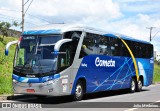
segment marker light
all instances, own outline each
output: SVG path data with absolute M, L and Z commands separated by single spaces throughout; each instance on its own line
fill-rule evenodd
M 18 41 L 18 46 L 22 40 L 22 36 L 21 35 Z

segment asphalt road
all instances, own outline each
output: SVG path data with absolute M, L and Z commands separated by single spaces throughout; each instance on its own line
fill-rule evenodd
M 156 84 L 158 85 L 152 85 L 148 87 L 143 87 L 143 90 L 140 92 L 130 93 L 129 94 L 127 90 L 109 91 L 91 94 L 86 94 L 83 99 L 82 101 L 77 102 L 73 101 L 71 96 L 57 97 L 49 97 L 41 99 L 37 99 L 37 98 L 33 96 L 29 96 L 26 98 L 19 99 L 15 100 L 7 100 L 2 102 L 13 102 L 20 103 L 18 102 L 25 104 L 25 103 L 30 104 L 42 104 L 42 107 L 53 107 L 45 110 L 50 111 L 54 109 L 51 108 L 57 108 L 54 110 L 58 111 L 66 110 L 71 111 L 77 111 L 81 110 L 85 111 L 92 110 L 100 111 L 104 110 L 106 111 L 106 107 L 109 110 L 121 111 L 125 110 L 126 111 L 134 111 L 132 110 L 141 111 L 150 111 L 151 109 L 151 108 L 146 107 L 142 108 L 141 109 L 139 105 L 143 105 L 151 103 L 156 104 L 158 103 L 160 106 L 160 84 Z M 160 109 L 160 108 L 152 108 L 152 110 L 153 111 L 159 111 Z M 128 103 L 130 106 L 137 105 L 139 106 L 133 107 L 128 107 Z M 78 108 L 79 109 L 74 109 L 74 108 Z M 17 111 L 17 110 L 18 109 L 14 110 Z

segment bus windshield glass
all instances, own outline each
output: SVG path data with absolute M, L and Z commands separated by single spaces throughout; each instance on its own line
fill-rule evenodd
M 51 53 L 54 51 L 54 47 L 55 43 L 61 39 L 62 39 L 62 36 L 60 35 L 47 35 L 45 36 L 23 36 L 20 41 L 19 45 L 17 47 L 15 59 L 14 68 L 14 72 L 18 74 L 19 73 L 24 75 L 28 74 L 26 75 L 32 74 L 36 75 L 41 74 L 43 75 L 56 72 L 57 62 L 57 57 L 53 54 Z

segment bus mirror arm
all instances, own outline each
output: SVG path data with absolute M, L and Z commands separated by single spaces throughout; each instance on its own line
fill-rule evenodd
M 14 44 L 17 44 L 18 42 L 18 40 L 15 40 L 17 41 L 13 41 L 8 43 L 7 44 L 5 48 L 5 55 L 8 56 L 9 52 L 9 47 Z
M 70 42 L 73 40 L 71 39 L 64 39 L 60 40 L 55 44 L 54 51 L 59 52 L 60 47 L 65 43 Z

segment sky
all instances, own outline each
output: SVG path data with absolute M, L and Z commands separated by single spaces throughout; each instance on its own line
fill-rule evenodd
M 25 14 L 25 30 L 35 27 L 42 26 L 47 24 L 62 23 L 68 23 L 83 24 L 92 27 L 122 34 L 135 38 L 147 41 L 149 41 L 150 31 L 147 27 L 154 27 L 152 31 L 152 38 L 153 36 L 152 42 L 154 45 L 156 51 L 160 51 L 160 0 L 32 0 L 24 0 L 25 4 L 25 11 L 28 10 Z M 22 0 L 0 0 L 0 21 L 4 21 L 11 22 L 16 21 L 20 23 L 21 21 Z M 10 27 L 17 30 L 21 30 L 20 28 Z M 31 3 L 30 7 L 26 10 L 30 3 Z

